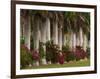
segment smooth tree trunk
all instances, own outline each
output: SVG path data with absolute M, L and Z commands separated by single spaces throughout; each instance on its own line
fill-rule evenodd
M 63 44 L 65 47 L 66 43 L 66 37 L 67 37 L 65 33 L 64 35 L 64 44 Z
M 30 48 L 30 41 L 31 29 L 30 18 L 29 14 L 25 19 L 24 17 L 24 24 L 25 22 L 24 27 L 24 34 L 25 40 L 25 44 L 29 50 Z
M 72 35 L 72 50 L 75 51 L 76 45 L 76 33 L 73 32 Z
M 80 40 L 80 45 L 82 48 L 83 44 L 83 34 L 82 29 L 81 27 L 79 32 Z
M 54 44 L 58 44 L 58 25 L 57 21 L 53 21 L 53 40 Z
M 64 31 L 62 31 L 62 44 L 64 47 Z
M 41 40 L 40 41 L 45 44 L 46 42 L 46 37 L 47 25 L 49 28 L 48 24 L 49 26 L 48 22 L 50 21 L 44 21 L 46 22 L 41 22 L 41 33 L 40 31 L 41 35 Z M 46 57 L 43 57 L 42 60 L 42 64 L 47 64 L 46 59 Z M 44 54 L 46 54 L 46 46 L 44 45 L 43 44 Z
M 46 18 L 46 41 L 50 41 L 51 39 L 51 34 L 50 23 L 50 19 L 48 18 Z M 51 64 L 51 61 L 46 62 L 49 64 Z M 47 49 L 47 51 L 48 51 L 48 50 Z
M 58 31 L 58 42 L 60 50 L 62 50 L 62 26 L 61 26 Z
M 72 31 L 69 36 L 69 45 L 71 51 L 72 49 Z
M 40 27 L 40 21 L 38 17 L 36 18 L 35 16 L 34 20 L 33 25 L 34 23 L 33 28 L 33 32 L 34 44 L 34 50 L 40 51 L 39 50 L 39 46 L 40 34 L 39 25 Z M 39 61 L 36 61 L 35 64 L 37 66 L 39 66 Z
M 83 46 L 84 51 L 86 51 L 88 42 L 87 39 L 86 35 L 84 34 Z
M 33 29 L 34 29 L 34 47 L 37 51 L 39 48 L 39 46 L 40 34 L 39 26 L 40 22 L 38 17 L 34 23 L 34 25 L 35 25 Z
M 50 24 L 50 19 L 48 18 L 46 18 L 46 40 L 49 41 L 51 40 L 51 36 L 50 31 L 51 33 Z
M 20 21 L 21 19 L 21 25 L 20 32 L 20 36 L 23 37 L 23 35 L 24 27 L 23 29 L 24 24 L 24 20 L 22 19 L 24 19 L 22 15 Z
M 77 35 L 76 40 L 76 45 L 79 46 L 80 46 L 80 40 L 79 35 Z

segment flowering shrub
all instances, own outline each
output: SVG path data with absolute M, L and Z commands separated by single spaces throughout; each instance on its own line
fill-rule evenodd
M 30 51 L 25 45 L 21 45 L 20 50 L 20 63 L 21 61 L 20 65 L 21 63 L 21 68 L 26 67 L 24 66 L 28 66 L 28 65 L 33 63 L 32 55 Z
M 58 60 L 58 61 L 60 64 L 64 64 L 64 55 L 61 50 L 58 54 L 58 58 L 57 56 Z
M 38 50 L 34 50 L 33 52 L 32 50 L 32 56 L 33 60 L 38 61 L 39 61 L 40 58 Z
M 47 41 L 46 44 L 46 59 L 47 61 L 51 61 L 53 63 L 57 63 L 57 57 L 58 49 L 59 49 L 58 45 L 54 44 L 53 41 Z
M 66 53 L 69 51 L 69 46 L 66 45 L 65 47 L 63 44 L 62 49 L 62 51 Z
M 83 47 L 77 46 L 76 45 L 76 49 L 74 53 L 76 60 L 85 59 L 83 58 L 87 57 L 87 53 L 81 48 Z
M 66 60 L 67 62 L 75 60 L 75 56 L 73 52 L 72 51 L 68 51 L 66 54 Z
M 71 52 L 70 49 L 68 45 L 65 46 L 62 46 L 62 50 L 64 55 L 64 58 L 67 62 L 75 60 L 75 56 L 72 50 Z
M 51 59 L 53 55 L 52 51 L 51 50 L 52 45 L 51 47 L 51 41 L 47 41 L 46 44 L 46 61 L 51 61 Z
M 22 36 L 21 35 L 20 42 L 22 44 L 26 43 L 25 42 L 25 38 Z
M 90 48 L 88 46 L 86 51 L 87 53 L 87 58 L 90 58 Z
M 41 42 L 39 42 L 39 51 L 40 59 L 44 58 L 45 56 L 45 52 L 43 46 L 44 44 Z
M 75 51 L 70 51 L 68 47 L 67 46 L 63 46 L 62 49 L 64 56 L 65 59 L 68 63 L 68 61 L 77 60 L 83 59 L 88 56 L 88 53 L 84 51 L 84 48 L 83 50 L 81 46 L 76 46 L 76 47 Z

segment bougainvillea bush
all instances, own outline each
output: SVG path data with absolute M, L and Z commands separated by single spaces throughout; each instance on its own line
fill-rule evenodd
M 86 51 L 87 53 L 87 58 L 90 58 L 90 48 L 88 46 Z
M 47 42 L 46 43 L 46 59 L 47 61 L 51 61 L 51 63 L 57 63 L 57 59 L 58 47 L 59 49 L 58 45 L 54 44 L 53 41 L 49 41 Z
M 21 45 L 20 50 L 20 60 L 21 68 L 25 68 L 24 67 L 28 66 L 33 63 L 32 55 L 30 51 L 25 45 Z
M 84 58 L 88 56 L 87 53 L 88 52 L 85 52 L 83 48 L 80 46 L 76 46 L 76 49 L 74 53 L 76 60 L 84 59 Z
M 46 60 L 47 62 L 51 61 L 53 55 L 52 50 L 52 45 L 51 41 L 47 41 L 45 45 L 46 45 Z
M 62 49 L 62 53 L 63 51 L 65 61 L 70 62 L 68 61 L 78 60 L 86 58 L 90 57 L 89 56 L 89 55 L 86 50 L 86 53 L 83 48 L 80 46 L 76 46 L 76 47 L 75 51 L 71 51 L 67 46 L 63 46 Z M 89 52 L 89 51 L 88 50 L 88 52 Z
M 34 50 L 33 52 L 32 50 L 32 57 L 34 61 L 39 61 L 40 57 L 38 50 Z

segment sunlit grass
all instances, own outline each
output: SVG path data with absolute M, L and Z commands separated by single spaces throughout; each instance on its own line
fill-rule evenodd
M 87 60 L 75 61 L 65 62 L 67 63 L 61 64 L 50 64 L 37 66 L 26 67 L 22 69 L 34 69 L 47 68 L 57 68 L 70 67 L 81 67 L 90 66 L 90 60 L 89 59 Z

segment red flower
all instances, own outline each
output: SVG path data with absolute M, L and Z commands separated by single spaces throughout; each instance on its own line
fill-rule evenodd
M 38 61 L 40 57 L 39 58 L 39 53 L 36 49 L 34 52 L 33 50 L 33 55 L 32 53 L 33 59 Z
M 58 55 L 58 61 L 60 64 L 64 64 L 64 55 L 60 52 Z
M 21 48 L 26 50 L 27 52 L 31 52 L 30 51 L 26 45 L 22 44 L 21 47 Z

